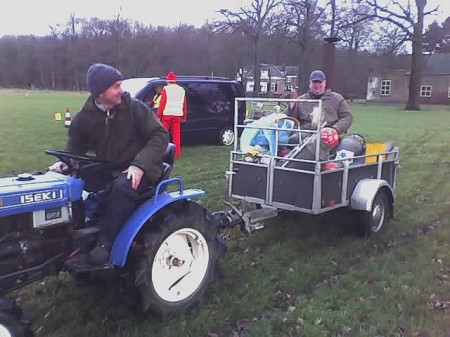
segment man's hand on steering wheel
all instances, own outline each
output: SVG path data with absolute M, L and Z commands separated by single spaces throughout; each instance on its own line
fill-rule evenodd
M 58 158 L 60 160 L 55 163 L 49 166 L 48 169 L 59 173 L 68 174 L 73 174 L 73 172 L 79 170 L 81 166 L 91 163 L 108 163 L 104 160 L 98 158 L 94 156 L 73 154 L 67 151 L 57 150 L 45 150 L 45 153 L 52 155 Z
M 64 173 L 68 172 L 69 168 L 69 166 L 65 163 L 62 161 L 58 161 L 48 167 L 48 170 L 63 174 Z

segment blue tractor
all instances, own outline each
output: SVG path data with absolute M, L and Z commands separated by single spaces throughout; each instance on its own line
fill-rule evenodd
M 87 262 L 87 254 L 96 243 L 96 237 L 99 230 L 96 219 L 98 200 L 101 196 L 101 191 L 89 192 L 85 189 L 86 183 L 95 171 L 107 164 L 92 156 L 78 156 L 65 151 L 47 150 L 46 153 L 55 156 L 69 166 L 68 175 L 54 172 L 34 172 L 0 179 L 0 286 L 0 336 L 31 336 L 30 321 L 26 313 L 6 298 L 7 294 L 39 279 L 66 270 L 77 278 L 87 280 L 98 278 L 116 279 L 120 286 L 122 295 L 128 300 L 138 301 L 143 311 L 165 316 L 181 312 L 197 303 L 203 296 L 209 284 L 217 275 L 217 264 L 227 250 L 219 231 L 220 222 L 202 206 L 190 199 L 202 197 L 206 192 L 198 189 L 185 189 L 181 178 L 169 178 L 174 162 L 174 145 L 170 143 L 164 157 L 164 170 L 159 182 L 151 189 L 139 196 L 135 210 L 122 227 L 111 250 L 109 263 L 96 267 Z

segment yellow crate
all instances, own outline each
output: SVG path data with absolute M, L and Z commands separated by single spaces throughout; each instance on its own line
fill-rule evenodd
M 371 163 L 376 163 L 378 160 L 378 156 L 371 156 L 369 155 L 384 153 L 387 151 L 387 146 L 386 142 L 372 142 L 366 144 L 366 153 L 367 157 L 365 158 L 365 162 L 366 164 Z M 382 160 L 386 160 L 386 155 L 382 155 Z

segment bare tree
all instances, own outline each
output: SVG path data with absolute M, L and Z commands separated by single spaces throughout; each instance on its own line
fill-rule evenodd
M 372 14 L 370 9 L 367 5 L 351 2 L 348 6 L 345 1 L 337 10 L 335 22 L 336 30 L 336 35 L 338 35 L 343 45 L 355 55 L 360 51 L 364 49 L 370 49 L 371 37 L 374 33 L 376 31 Z
M 334 90 L 339 90 L 345 95 L 352 98 L 361 92 L 361 88 L 366 88 L 367 84 L 366 66 L 363 62 L 360 56 L 362 52 L 371 48 L 372 38 L 375 30 L 371 12 L 367 5 L 354 3 L 353 1 L 344 1 L 339 2 L 339 6 L 334 9 L 334 28 L 330 27 L 330 31 L 334 31 L 333 36 L 340 38 L 335 44 L 339 47 L 337 51 L 332 50 L 334 47 L 331 42 L 327 42 L 325 53 L 330 53 L 331 50 L 331 55 L 323 55 L 326 61 L 327 85 L 329 76 L 332 81 L 330 87 Z M 353 76 L 347 76 L 350 72 Z M 334 59 L 329 59 L 334 55 Z
M 411 74 L 410 75 L 408 100 L 405 107 L 406 110 L 420 110 L 419 101 L 420 87 L 422 75 L 423 57 L 423 39 L 424 17 L 438 11 L 438 7 L 425 11 L 427 0 L 415 0 L 415 7 L 409 0 L 405 3 L 395 0 L 387 2 L 380 0 L 363 0 L 374 9 L 374 14 L 379 20 L 390 23 L 402 30 L 412 44 Z
M 372 37 L 373 45 L 371 51 L 375 54 L 379 56 L 386 55 L 390 55 L 392 56 L 407 53 L 405 45 L 405 42 L 409 41 L 409 37 L 405 33 L 404 31 L 397 27 L 389 23 L 385 25 L 379 26 L 377 28 L 378 33 Z
M 227 9 L 221 9 L 220 13 L 225 17 L 224 21 L 218 22 L 216 28 L 220 30 L 224 30 L 239 31 L 250 39 L 251 43 L 250 43 L 253 67 L 254 79 L 254 91 L 255 95 L 258 95 L 260 91 L 260 69 L 259 46 L 261 37 L 272 27 L 276 19 L 276 10 L 282 2 L 282 0 L 252 0 L 249 8 L 245 8 L 241 7 L 238 11 L 234 12 Z
M 26 87 L 29 83 L 39 87 L 60 90 L 86 89 L 85 72 L 89 65 L 95 62 L 102 62 L 118 66 L 126 77 L 140 77 L 164 75 L 167 70 L 173 69 L 185 74 L 198 75 L 211 74 L 232 77 L 236 76 L 237 69 L 245 65 L 251 65 L 253 61 L 251 53 L 252 40 L 239 30 L 218 32 L 214 32 L 213 26 L 206 26 L 199 30 L 189 26 L 181 25 L 175 28 L 145 26 L 141 24 L 134 26 L 121 16 L 114 16 L 110 21 L 97 18 L 88 19 L 73 17 L 51 28 L 50 36 L 21 38 L 7 37 L 0 38 L 0 86 Z M 297 45 L 284 38 L 288 33 L 292 34 L 292 27 L 282 26 L 277 22 L 266 20 L 266 30 L 260 35 L 258 58 L 264 63 L 292 65 L 299 61 Z M 315 56 L 312 60 L 320 60 L 318 48 L 314 48 Z M 314 38 L 311 45 L 316 45 Z M 210 55 L 209 62 L 205 55 Z
M 297 44 L 299 53 L 299 58 L 298 62 L 299 72 L 298 77 L 301 91 L 306 90 L 306 81 L 300 81 L 304 74 L 308 72 L 312 63 L 311 56 L 313 52 L 315 41 L 324 36 L 324 33 L 321 28 L 320 20 L 324 19 L 324 9 L 318 5 L 318 0 L 286 0 L 283 2 L 284 6 L 284 13 L 282 17 L 282 21 L 289 29 L 288 34 L 288 38 Z
M 80 90 L 81 88 L 79 80 L 79 68 L 78 61 L 79 63 L 78 48 L 78 37 L 79 31 L 78 27 L 79 21 L 76 17 L 74 13 L 71 13 L 69 21 L 67 24 L 67 27 L 64 33 L 67 37 L 68 46 L 67 51 L 67 57 L 69 72 L 73 74 L 74 84 L 74 90 Z
M 114 60 L 114 65 L 120 68 L 123 58 L 124 60 L 123 53 L 123 44 L 125 39 L 131 35 L 130 29 L 130 25 L 127 19 L 122 16 L 121 11 L 122 13 L 122 8 L 120 8 L 119 12 L 113 19 L 108 21 L 109 34 L 110 34 L 113 40 L 113 47 L 114 49 L 111 54 L 115 55 Z

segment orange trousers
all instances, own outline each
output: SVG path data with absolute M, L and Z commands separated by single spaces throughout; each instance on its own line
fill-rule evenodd
M 161 122 L 166 129 L 166 130 L 170 132 L 172 136 L 172 141 L 174 144 L 176 148 L 175 149 L 175 156 L 176 158 L 180 158 L 181 154 L 181 125 L 182 117 L 180 116 L 164 116 L 163 114 Z

